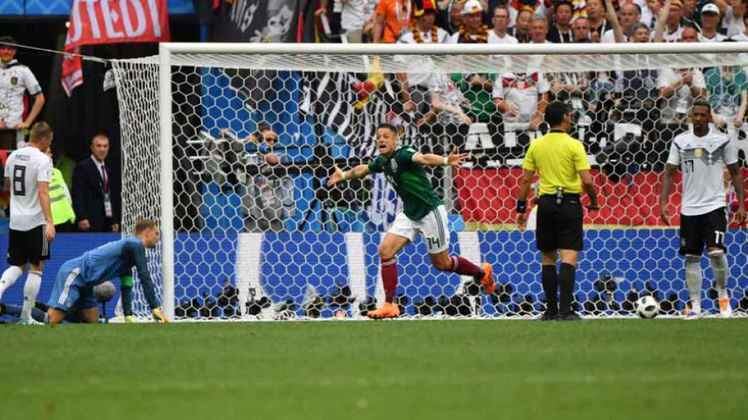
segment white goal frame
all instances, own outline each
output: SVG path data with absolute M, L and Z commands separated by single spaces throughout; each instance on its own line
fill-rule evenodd
M 637 43 L 615 44 L 428 44 L 421 45 L 403 44 L 294 44 L 272 43 L 160 43 L 158 61 L 159 69 L 160 156 L 161 260 L 163 295 L 163 309 L 167 317 L 174 320 L 175 302 L 174 263 L 175 258 L 174 249 L 175 240 L 174 225 L 172 145 L 172 65 L 177 65 L 173 59 L 174 54 L 251 55 L 262 55 L 266 54 L 295 56 L 304 55 L 333 55 L 350 56 L 352 60 L 368 63 L 367 57 L 382 55 L 483 56 L 509 55 L 518 56 L 540 55 L 573 57 L 579 55 L 621 55 L 623 61 L 628 54 L 667 55 L 674 60 L 672 67 L 679 67 L 678 54 L 712 54 L 716 57 L 722 54 L 735 54 L 748 53 L 748 42 L 729 43 Z M 748 56 L 739 60 L 748 66 Z

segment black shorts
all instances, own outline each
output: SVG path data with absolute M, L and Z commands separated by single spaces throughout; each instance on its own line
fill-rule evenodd
M 724 239 L 727 228 L 727 215 L 726 208 L 723 207 L 704 214 L 693 216 L 681 215 L 680 238 L 680 248 L 679 253 L 682 255 L 701 255 L 706 244 L 707 248 L 718 248 L 725 249 Z
M 21 267 L 28 263 L 33 264 L 37 264 L 41 261 L 50 259 L 50 245 L 46 238 L 45 229 L 44 224 L 27 231 L 17 231 L 10 228 L 9 232 L 8 253 L 7 264 Z
M 542 252 L 546 252 L 561 249 L 582 251 L 583 247 L 583 211 L 579 194 L 565 194 L 560 204 L 558 204 L 555 195 L 542 195 L 538 201 L 536 236 L 537 248 Z

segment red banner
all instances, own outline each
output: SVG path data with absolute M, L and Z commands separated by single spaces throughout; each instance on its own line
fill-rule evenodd
M 165 42 L 169 40 L 168 11 L 167 0 L 75 0 L 71 12 L 65 48 L 65 52 L 78 53 L 80 45 L 88 45 L 143 42 Z M 82 68 L 80 56 L 68 56 L 63 59 L 62 78 L 62 85 L 69 97 L 73 89 L 83 83 Z

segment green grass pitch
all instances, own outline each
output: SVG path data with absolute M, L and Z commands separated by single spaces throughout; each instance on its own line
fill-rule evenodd
M 711 319 L 695 321 L 667 320 L 602 320 L 571 323 L 518 321 L 326 322 L 175 324 L 62 326 L 58 328 L 3 326 L 0 330 L 0 419 L 78 419 L 441 419 L 748 419 L 748 319 L 728 320 Z

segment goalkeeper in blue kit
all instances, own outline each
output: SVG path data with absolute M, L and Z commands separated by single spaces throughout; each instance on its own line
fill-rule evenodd
M 48 304 L 48 322 L 53 325 L 61 323 L 68 312 L 76 311 L 83 322 L 98 322 L 98 305 L 93 292 L 93 287 L 115 277 L 120 279 L 122 305 L 126 320 L 132 320 L 132 292 L 133 282 L 131 270 L 135 267 L 154 320 L 163 323 L 168 321 L 161 310 L 147 266 L 145 249 L 155 247 L 159 240 L 160 232 L 154 221 L 142 220 L 135 225 L 135 236 L 126 237 L 120 240 L 107 243 L 63 264 L 58 272 Z

